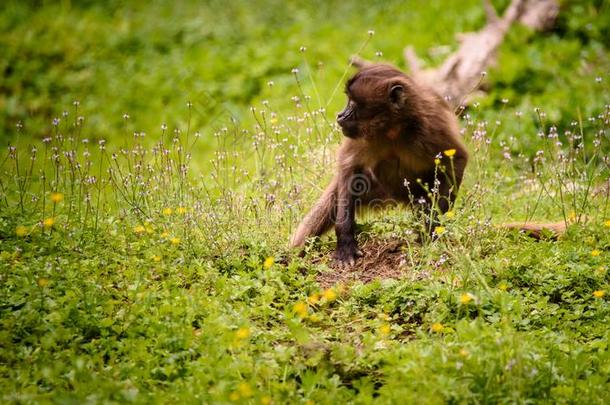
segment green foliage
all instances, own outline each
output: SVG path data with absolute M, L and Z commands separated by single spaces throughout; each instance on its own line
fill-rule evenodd
M 347 59 L 365 39 L 367 29 L 376 29 L 377 34 L 363 52 L 365 57 L 390 61 L 404 67 L 401 49 L 410 43 L 431 66 L 440 63 L 455 44 L 454 33 L 477 29 L 485 19 L 477 0 L 458 2 L 428 1 L 425 7 L 408 6 L 396 0 L 373 5 L 363 3 L 330 1 L 301 3 L 265 1 L 265 6 L 253 7 L 247 2 L 181 2 L 177 4 L 162 2 L 64 2 L 39 6 L 34 2 L 8 1 L 0 15 L 0 44 L 4 51 L 0 67 L 3 77 L 0 87 L 0 128 L 3 140 L 14 138 L 16 123 L 23 122 L 30 134 L 42 137 L 49 133 L 51 120 L 76 99 L 81 101 L 82 110 L 88 117 L 87 126 L 98 138 L 119 139 L 124 131 L 156 132 L 160 124 L 183 125 L 186 99 L 193 103 L 192 126 L 206 134 L 224 125 L 231 117 L 249 126 L 252 122 L 246 107 L 270 98 L 279 110 L 290 105 L 289 97 L 276 97 L 266 84 L 272 80 L 284 95 L 298 95 L 298 90 L 290 73 L 292 68 L 311 66 L 319 94 L 330 103 L 329 111 L 337 111 L 341 103 L 340 97 L 328 98 L 345 68 Z M 564 3 L 557 27 L 546 35 L 534 35 L 524 28 L 514 28 L 502 49 L 497 66 L 490 77 L 491 95 L 482 102 L 498 106 L 503 98 L 509 99 L 508 112 L 530 110 L 532 106 L 554 108 L 548 112 L 554 120 L 559 120 L 576 105 L 586 116 L 597 106 L 589 95 L 595 83 L 590 79 L 605 74 L 610 67 L 606 48 L 610 40 L 608 2 L 581 1 Z M 211 137 L 204 135 L 199 152 L 213 148 Z M 135 120 L 126 127 L 121 117 L 129 113 Z M 299 51 L 300 45 L 308 48 L 305 59 Z M 552 78 L 555 86 L 547 85 Z
M 454 13 L 447 14 L 446 23 L 427 33 L 427 21 L 440 9 L 448 6 L 442 2 L 432 2 L 429 8 L 406 8 L 398 1 L 376 6 L 345 2 L 310 2 L 306 4 L 270 1 L 263 7 L 253 7 L 247 2 L 223 2 L 137 3 L 108 2 L 64 3 L 39 7 L 18 1 L 6 4 L 0 18 L 0 43 L 5 52 L 0 70 L 4 73 L 0 105 L 5 112 L 0 123 L 3 132 L 13 135 L 15 122 L 24 121 L 32 134 L 46 133 L 58 105 L 70 105 L 73 99 L 79 99 L 96 133 L 113 138 L 123 127 L 121 116 L 126 112 L 137 118 L 140 125 L 134 129 L 150 132 L 163 121 L 172 124 L 183 115 L 185 99 L 194 102 L 194 126 L 207 129 L 222 125 L 232 116 L 240 120 L 247 117 L 247 105 L 266 96 L 266 83 L 272 79 L 288 94 L 297 91 L 289 71 L 303 62 L 298 50 L 301 45 L 309 47 L 314 66 L 320 62 L 320 84 L 326 89 L 332 89 L 350 54 L 365 37 L 366 29 L 383 24 L 387 16 L 394 15 L 411 22 L 411 30 L 405 25 L 392 25 L 374 47 L 391 47 L 391 53 L 398 60 L 402 43 L 394 40 L 414 30 L 419 36 L 408 35 L 412 43 L 422 45 L 442 39 L 449 41 L 454 30 L 447 27 Z M 457 20 L 458 27 L 473 24 L 473 12 Z M 288 99 L 278 101 L 286 105 Z
M 331 117 L 343 100 L 335 90 L 345 71 L 345 60 L 365 42 L 363 54 L 373 60 L 376 49 L 397 62 L 404 44 L 413 42 L 421 54 L 434 44 L 453 43 L 453 33 L 477 28 L 484 19 L 478 2 L 431 2 L 416 7 L 393 1 L 375 5 L 346 2 L 272 3 L 257 8 L 247 2 L 105 3 L 88 1 L 58 4 L 9 2 L 0 14 L 0 44 L 7 55 L 1 62 L 0 122 L 10 147 L 0 166 L 0 396 L 5 403 L 75 402 L 193 403 L 512 403 L 516 402 L 603 403 L 610 393 L 609 309 L 610 202 L 602 183 L 608 179 L 609 125 L 607 1 L 564 3 L 557 29 L 541 36 L 519 27 L 512 29 L 491 76 L 491 92 L 468 109 L 461 122 L 472 157 L 458 204 L 442 221 L 446 231 L 433 242 L 407 244 L 402 279 L 320 286 L 317 276 L 332 269 L 318 255 L 333 248 L 332 236 L 312 243 L 303 258 L 285 248 L 288 235 L 327 181 L 339 133 Z M 411 242 L 415 218 L 398 209 L 364 217 L 361 238 L 400 238 Z M 538 241 L 494 227 L 494 223 L 547 218 L 571 224 L 565 237 Z M 432 64 L 443 60 L 443 49 L 423 56 Z M 378 32 L 366 40 L 369 27 Z

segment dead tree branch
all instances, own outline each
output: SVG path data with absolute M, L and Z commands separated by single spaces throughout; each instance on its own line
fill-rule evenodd
M 553 23 L 559 9 L 556 0 L 513 0 L 500 18 L 489 0 L 482 0 L 487 19 L 486 25 L 480 31 L 458 34 L 457 38 L 460 43 L 459 49 L 448 56 L 441 66 L 435 69 L 422 69 L 422 62 L 417 56 L 413 47 L 409 46 L 404 50 L 404 57 L 413 77 L 427 84 L 435 89 L 456 107 L 463 103 L 465 98 L 478 88 L 487 68 L 495 62 L 496 52 L 503 41 L 511 25 L 518 20 L 535 29 L 548 29 L 549 25 Z

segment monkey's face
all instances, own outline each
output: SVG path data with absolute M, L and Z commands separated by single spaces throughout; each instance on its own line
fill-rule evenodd
M 363 108 L 357 105 L 355 101 L 348 96 L 347 106 L 337 115 L 337 122 L 340 126 L 345 136 L 349 137 L 354 139 L 359 137 L 363 132 L 359 129 L 360 125 L 359 120 L 362 121 L 361 112 Z
M 398 126 L 404 97 L 404 85 L 401 81 L 401 77 L 397 77 L 396 72 L 403 74 L 396 70 L 379 72 L 379 68 L 372 72 L 364 68 L 347 82 L 345 92 L 348 98 L 347 105 L 337 116 L 337 122 L 340 126 L 344 135 L 353 139 L 361 138 L 372 140 L 386 136 L 390 130 Z

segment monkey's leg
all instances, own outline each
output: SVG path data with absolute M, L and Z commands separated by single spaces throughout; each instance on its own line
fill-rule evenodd
M 335 176 L 318 201 L 301 222 L 291 238 L 290 243 L 290 247 L 299 247 L 303 246 L 307 238 L 322 235 L 331 228 L 334 222 L 336 200 L 337 180 Z
M 438 174 L 434 182 L 436 190 L 436 206 L 432 206 L 430 200 L 426 214 L 425 225 L 428 235 L 433 236 L 436 227 L 440 225 L 439 216 L 444 214 L 451 209 L 455 201 L 459 187 L 461 184 L 466 163 L 466 158 L 458 154 L 453 160 L 451 165 L 447 169 L 447 173 Z
M 452 164 L 447 166 L 447 172 L 440 176 L 437 180 L 440 182 L 438 188 L 438 209 L 442 215 L 447 212 L 452 206 L 457 196 L 457 193 L 462 181 L 463 175 L 467 161 L 467 157 L 460 155 L 456 155 L 452 162 Z
M 355 219 L 356 203 L 359 197 L 365 195 L 370 191 L 371 183 L 370 177 L 358 172 L 351 170 L 345 170 L 339 174 L 337 186 L 337 210 L 336 215 L 335 230 L 337 238 L 337 248 L 334 257 L 341 265 L 353 265 L 358 257 L 362 256 L 362 252 L 358 248 L 355 236 Z

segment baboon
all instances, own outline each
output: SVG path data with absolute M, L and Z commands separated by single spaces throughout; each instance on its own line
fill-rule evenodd
M 322 196 L 300 224 L 291 239 L 291 247 L 302 246 L 308 237 L 321 235 L 334 225 L 337 238 L 337 246 L 334 258 L 341 264 L 353 265 L 357 257 L 361 256 L 355 237 L 355 213 L 358 206 L 386 200 L 390 200 L 414 206 L 427 218 L 425 226 L 429 234 L 433 233 L 437 215 L 447 212 L 455 200 L 468 159 L 468 154 L 460 137 L 457 117 L 444 99 L 431 89 L 415 81 L 395 67 L 385 64 L 372 64 L 361 68 L 346 84 L 347 106 L 337 115 L 337 121 L 345 137 L 338 151 L 336 174 Z

